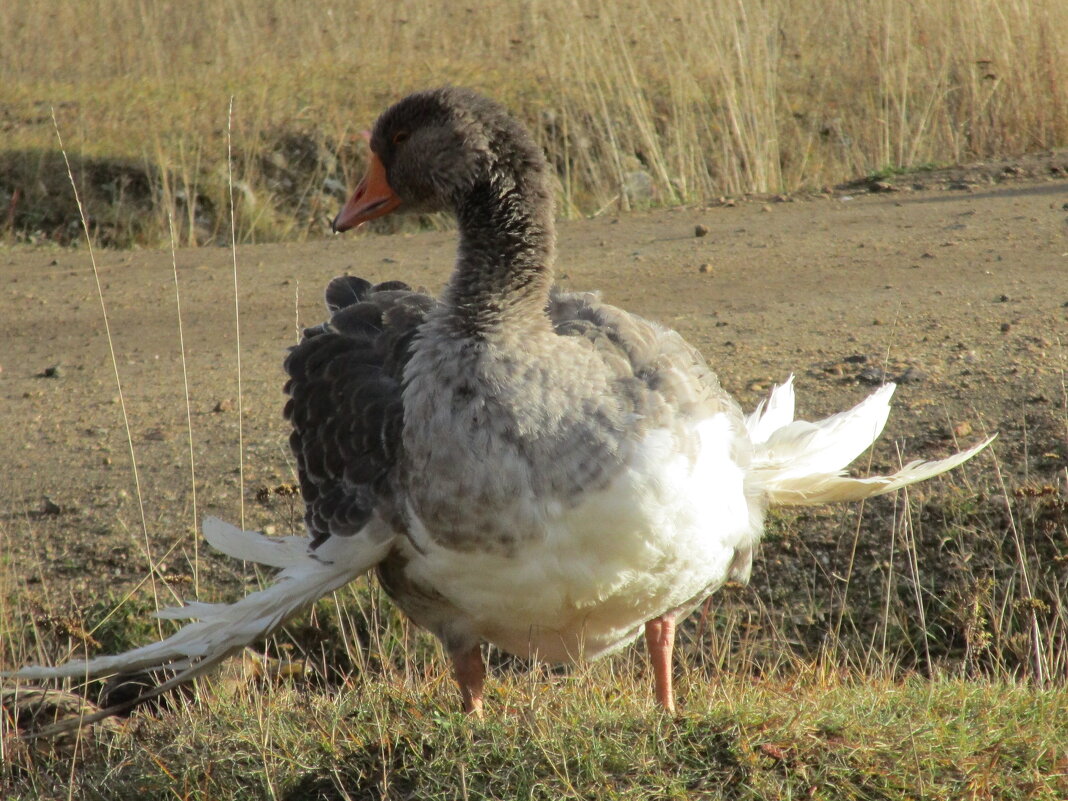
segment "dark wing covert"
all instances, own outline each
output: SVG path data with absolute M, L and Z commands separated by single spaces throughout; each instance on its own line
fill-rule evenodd
M 314 547 L 331 535 L 352 535 L 363 527 L 376 511 L 395 525 L 400 518 L 393 506 L 393 484 L 402 446 L 403 410 L 403 374 L 417 330 L 436 301 L 396 280 L 375 285 L 355 276 L 333 278 L 326 290 L 326 303 L 332 314 L 330 321 L 305 330 L 301 342 L 292 348 L 284 363 L 289 379 L 284 388 L 289 397 L 283 412 L 294 428 L 289 440 L 296 459 L 306 511 L 305 518 Z

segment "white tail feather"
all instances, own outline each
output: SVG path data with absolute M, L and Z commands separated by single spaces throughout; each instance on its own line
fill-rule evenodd
M 746 421 L 746 427 L 752 442 L 756 445 L 765 443 L 772 433 L 793 421 L 795 405 L 793 387 L 794 376 L 790 375 L 782 385 L 775 386 L 766 400 L 762 400 Z
M 791 379 L 773 389 L 766 404 L 762 402 L 745 423 L 754 445 L 754 453 L 749 473 L 749 481 L 764 491 L 770 503 L 781 505 L 811 505 L 831 502 L 852 501 L 890 492 L 950 470 L 966 461 L 990 444 L 994 437 L 956 455 L 937 461 L 913 461 L 890 476 L 852 478 L 843 474 L 844 469 L 876 440 L 882 431 L 890 410 L 889 401 L 895 389 L 895 384 L 886 384 L 852 409 L 814 423 L 793 420 L 794 398 Z
M 981 443 L 967 450 L 938 461 L 913 461 L 892 475 L 854 478 L 837 474 L 814 474 L 803 477 L 788 478 L 774 483 L 767 491 L 771 503 L 779 505 L 810 505 L 834 502 L 854 501 L 891 492 L 911 484 L 922 481 L 953 469 L 969 459 L 988 446 L 997 436 L 992 436 Z
M 204 521 L 204 532 L 208 541 L 229 555 L 283 568 L 271 585 L 230 604 L 191 603 L 186 606 L 161 610 L 157 616 L 168 619 L 194 619 L 167 639 L 120 654 L 73 661 L 55 667 L 28 666 L 6 675 L 27 679 L 98 676 L 116 673 L 126 674 L 167 668 L 182 671 L 182 681 L 199 675 L 231 654 L 268 635 L 293 614 L 335 589 L 360 576 L 384 558 L 393 543 L 388 539 L 378 541 L 366 529 L 351 537 L 331 537 L 316 551 L 310 550 L 308 537 L 291 537 L 275 540 L 256 532 L 242 531 L 213 517 Z

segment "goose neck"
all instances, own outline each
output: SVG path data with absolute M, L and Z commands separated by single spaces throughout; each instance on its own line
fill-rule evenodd
M 534 326 L 549 327 L 545 309 L 552 280 L 552 269 L 555 253 L 555 236 L 551 193 L 535 183 L 495 181 L 479 186 L 467 193 L 457 204 L 456 213 L 459 229 L 458 261 L 445 296 L 451 314 L 467 333 L 486 335 L 498 330 Z

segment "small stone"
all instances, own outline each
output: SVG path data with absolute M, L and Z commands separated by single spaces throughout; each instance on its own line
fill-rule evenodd
M 713 265 L 710 263 L 702 263 L 698 269 L 701 274 L 712 274 L 713 270 Z
M 62 369 L 58 364 L 47 367 L 38 374 L 38 377 L 49 378 L 58 378 L 62 377 Z
M 1005 294 L 1001 294 L 998 298 L 998 302 L 1003 302 L 1001 303 L 1007 302 L 1010 300 L 1009 296 Z
M 964 421 L 952 427 L 952 434 L 956 437 L 966 437 L 972 434 L 973 428 L 969 421 Z
M 871 366 L 862 369 L 858 375 L 858 380 L 870 384 L 883 384 L 886 380 L 886 373 L 882 368 Z
M 705 237 L 709 233 L 709 229 L 705 225 L 701 224 L 696 224 L 694 231 L 694 236 L 698 238 Z
M 1001 333 L 1005 333 L 1009 332 L 1011 328 L 1011 324 L 1008 322 L 1003 322 L 1000 327 Z
M 217 402 L 213 409 L 214 413 L 220 413 L 233 411 L 234 403 L 232 399 L 227 398 Z
M 926 380 L 927 377 L 925 373 L 915 367 L 909 366 L 896 380 L 900 383 L 904 384 L 915 383 L 919 383 Z

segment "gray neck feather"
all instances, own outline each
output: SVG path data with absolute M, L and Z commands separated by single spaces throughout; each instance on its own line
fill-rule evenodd
M 520 167 L 492 169 L 490 178 L 465 192 L 457 201 L 455 209 L 459 227 L 458 262 L 444 297 L 450 317 L 457 332 L 467 336 L 490 337 L 496 333 L 536 327 L 549 328 L 545 309 L 552 280 L 552 267 L 555 256 L 555 237 L 552 198 L 544 160 L 539 151 L 534 158 L 518 159 Z

